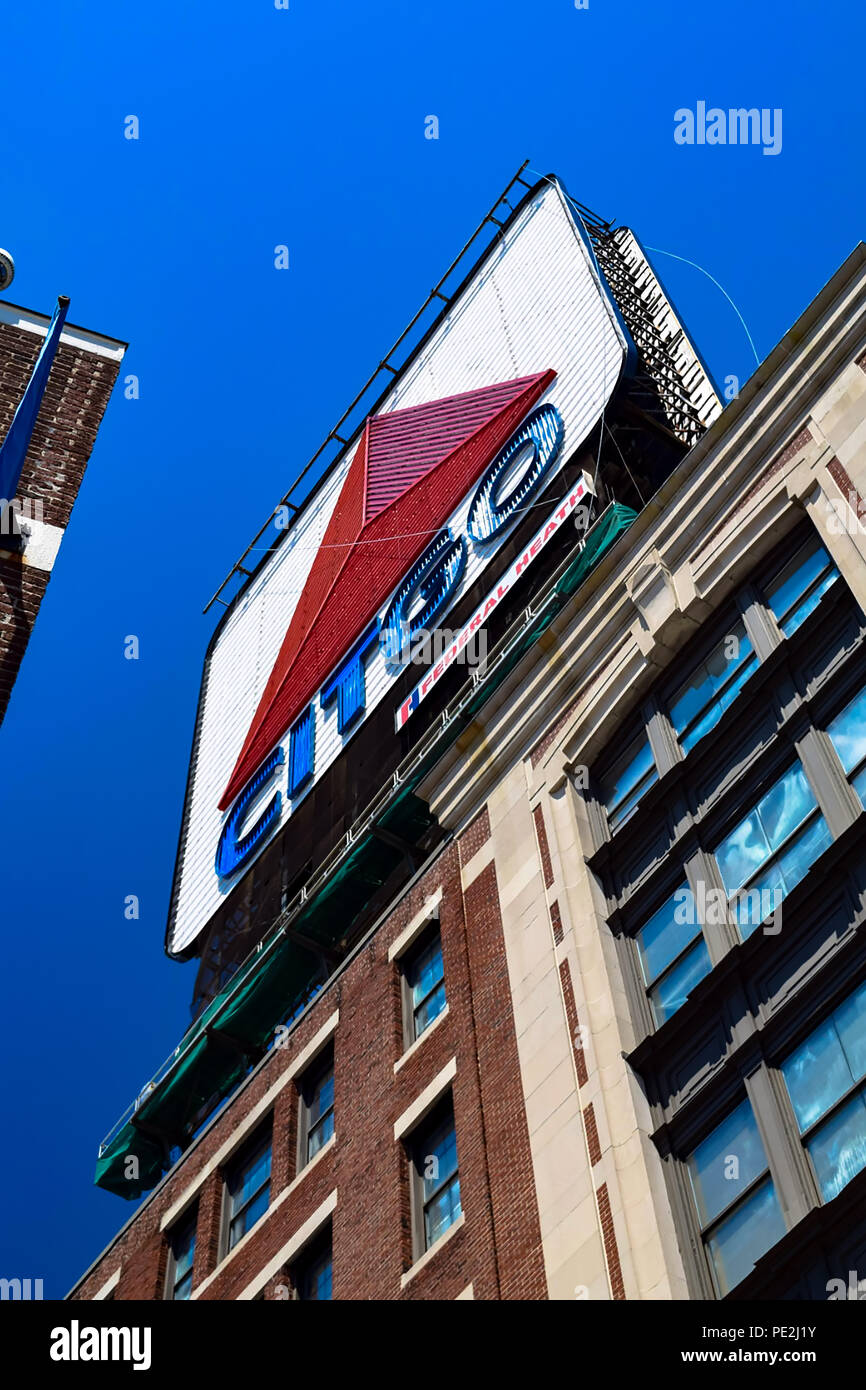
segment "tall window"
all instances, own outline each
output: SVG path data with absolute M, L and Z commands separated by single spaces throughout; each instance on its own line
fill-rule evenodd
M 863 689 L 837 717 L 829 726 L 828 732 L 845 771 L 862 804 L 866 807 L 866 688 Z
M 269 1204 L 272 1148 L 270 1130 L 260 1133 L 235 1161 L 227 1177 L 227 1212 L 228 1218 L 227 1251 L 231 1250 L 265 1213 Z
M 779 573 L 765 588 L 767 601 L 783 634 L 788 638 L 818 605 L 823 595 L 839 577 L 838 572 L 825 549 L 815 537 L 804 543 Z
M 324 1146 L 334 1133 L 334 1060 L 333 1047 L 328 1047 L 316 1060 L 305 1075 L 301 1083 L 300 1146 L 301 1167 L 311 1160 Z
M 749 1101 L 745 1100 L 696 1148 L 687 1161 L 692 1193 L 717 1292 L 723 1296 L 746 1276 L 760 1257 L 785 1234 L 785 1225 L 769 1172 L 766 1156 Z
M 761 922 L 774 911 L 784 897 L 804 876 L 811 865 L 831 842 L 831 834 L 798 760 L 760 799 L 754 808 L 725 838 L 716 848 L 715 857 L 742 936 L 747 938 Z
M 694 897 L 685 884 L 654 913 L 635 936 L 644 979 L 656 1023 L 661 1024 L 682 1006 L 693 988 L 712 969 L 709 955 L 695 907 Z
M 783 1062 L 781 1069 L 805 1145 L 813 1165 L 824 1201 L 832 1200 L 866 1164 L 866 986 L 865 982 L 851 995 Z
M 172 1230 L 169 1237 L 169 1256 L 166 1286 L 166 1296 L 168 1300 L 178 1301 L 189 1300 L 192 1287 L 197 1215 L 197 1208 L 183 1218 Z
M 304 1251 L 292 1270 L 292 1282 L 298 1299 L 308 1301 L 332 1301 L 332 1243 L 330 1225 L 326 1232 L 318 1238 Z
M 443 1010 L 446 1002 L 441 936 L 438 924 L 432 924 L 403 961 L 405 1027 L 406 1041 L 410 1043 L 420 1036 Z
M 746 681 L 757 667 L 758 660 L 741 619 L 732 624 L 731 630 L 696 668 L 675 694 L 670 704 L 670 716 L 682 749 L 685 754 L 718 723 L 726 709 L 733 703 Z
M 416 1235 L 416 1253 L 421 1253 L 432 1246 L 453 1224 L 462 1215 L 456 1137 L 452 1104 L 449 1097 L 414 1133 L 411 1140 L 411 1157 L 413 1176 L 413 1201 Z
M 607 810 L 609 828 L 612 833 L 632 815 L 643 795 L 657 779 L 657 772 L 646 734 L 642 734 L 629 744 L 625 751 L 600 781 L 601 798 Z

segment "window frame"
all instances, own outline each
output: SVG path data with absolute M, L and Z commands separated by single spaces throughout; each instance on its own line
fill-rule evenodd
M 707 974 L 711 973 L 715 963 L 704 923 L 697 919 L 695 933 L 689 940 L 651 981 L 647 983 L 639 939 L 640 935 L 658 913 L 684 888 L 692 894 L 693 900 L 697 901 L 689 876 L 685 873 L 682 881 L 678 881 L 676 886 L 653 899 L 654 907 L 641 913 L 638 926 L 630 928 L 628 933 L 636 962 L 637 979 L 646 1001 L 651 1023 L 651 1031 L 655 1032 L 680 1011 L 676 1011 L 663 1020 L 657 1018 L 652 996 L 662 982 L 679 966 L 701 941 L 709 957 L 710 969 Z
M 437 914 L 424 924 L 396 962 L 400 973 L 402 1016 L 403 1046 L 404 1052 L 428 1033 L 449 1004 L 445 976 L 444 954 L 440 920 Z M 442 967 L 441 977 L 416 1007 L 413 1002 L 413 988 L 409 979 L 410 969 L 438 937 L 439 951 Z M 444 1004 L 437 1014 L 420 1033 L 416 1031 L 416 1013 L 441 986 L 444 993 Z
M 866 1073 L 854 1082 L 816 1119 L 806 1129 L 801 1130 L 791 1093 L 784 1075 L 784 1064 L 822 1028 L 830 1021 L 849 999 L 866 985 L 866 976 L 859 975 L 852 983 L 846 981 L 847 988 L 836 996 L 830 1006 L 822 1011 L 817 1021 L 813 1018 L 794 1044 L 786 1048 L 775 1064 L 779 1077 L 786 1110 L 786 1127 L 790 1128 L 795 1144 L 799 1145 L 812 1180 L 814 1201 L 819 1206 L 827 1205 L 836 1198 L 825 1198 L 816 1165 L 808 1146 L 811 1139 L 859 1093 L 864 1093 L 864 1113 L 866 1113 Z M 866 1166 L 846 1182 L 835 1196 L 840 1196 L 849 1183 L 866 1170 Z
M 273 1139 L 272 1116 L 269 1116 L 239 1148 L 226 1163 L 223 1180 L 223 1213 L 220 1249 L 222 1259 L 226 1258 L 244 1238 L 265 1216 L 271 1205 L 270 1187 L 273 1176 Z M 243 1170 L 252 1165 L 265 1150 L 270 1150 L 270 1161 L 267 1178 L 237 1211 L 232 1209 L 233 1197 L 231 1186 Z M 233 1241 L 232 1230 L 238 1217 L 243 1214 L 266 1186 L 268 1187 L 268 1204 L 253 1224 Z
M 329 1220 L 325 1226 L 312 1237 L 294 1259 L 290 1267 L 290 1279 L 294 1300 L 299 1301 L 333 1301 L 333 1237 L 332 1224 Z M 310 1287 L 311 1274 L 326 1254 L 331 1267 L 331 1288 L 332 1294 L 330 1300 L 312 1300 L 305 1296 L 304 1290 Z
M 702 1264 L 716 1300 L 722 1301 L 750 1276 L 748 1272 L 724 1293 L 708 1242 L 715 1231 L 740 1207 L 745 1205 L 765 1183 L 769 1182 L 772 1186 L 784 1229 L 779 1241 L 773 1242 L 759 1258 L 767 1254 L 787 1235 L 790 1230 L 780 1196 L 784 1189 L 771 1161 L 770 1147 L 761 1125 L 761 1107 L 747 1089 L 725 1107 L 721 1116 L 717 1111 L 712 1115 L 713 1122 L 703 1130 L 700 1138 L 690 1144 L 689 1150 L 681 1155 L 679 1165 L 692 1225 L 697 1234 L 699 1247 L 703 1257 Z M 689 1161 L 698 1150 L 744 1103 L 748 1105 L 751 1116 L 764 1156 L 764 1167 L 750 1179 L 747 1185 L 706 1222 L 702 1222 Z
M 779 644 L 789 640 L 810 617 L 811 613 L 805 615 L 789 635 L 784 630 L 783 623 L 817 586 L 820 581 L 820 576 L 807 587 L 781 617 L 777 617 L 773 608 L 769 592 L 770 586 L 775 583 L 798 555 L 811 547 L 823 549 L 828 557 L 830 568 L 835 569 L 837 579 L 842 578 L 838 565 L 824 539 L 816 527 L 810 525 L 809 529 L 796 528 L 773 553 L 772 564 L 767 563 L 758 582 L 759 597 Z M 821 606 L 822 594 L 812 612 L 817 611 Z M 825 594 L 833 587 L 835 579 L 824 589 Z
M 311 1124 L 311 1111 L 312 1101 L 329 1073 L 333 1084 L 335 1080 L 335 1052 L 332 1037 L 310 1062 L 298 1080 L 298 1132 L 297 1171 L 301 1172 L 323 1151 L 335 1133 L 335 1094 L 332 1089 L 331 1105 L 315 1121 Z M 331 1131 L 314 1153 L 308 1152 L 311 1135 L 330 1119 Z
M 689 665 L 687 676 L 675 685 L 671 682 L 665 690 L 663 705 L 675 746 L 682 761 L 707 737 L 714 732 L 727 713 L 736 703 L 744 688 L 760 671 L 762 660 L 758 635 L 752 629 L 750 611 L 752 604 L 748 588 L 745 584 L 736 594 L 734 613 L 728 610 L 729 618 L 725 624 L 711 623 L 711 635 L 697 647 L 698 653 Z M 695 673 L 734 635 L 733 631 L 739 625 L 751 648 L 750 654 L 737 662 L 718 687 L 693 716 L 678 730 L 673 713 L 674 700 L 684 692 Z M 730 688 L 752 660 L 755 666 L 743 679 L 743 685 L 737 691 L 730 703 L 721 709 L 715 723 L 688 748 L 683 747 L 682 738 L 700 722 Z
M 866 792 L 862 797 L 855 787 L 855 779 L 866 774 L 866 753 L 847 770 L 831 733 L 831 727 L 861 698 L 866 697 L 866 679 L 853 688 L 848 688 L 834 713 L 821 722 L 833 755 L 837 761 L 843 778 L 856 800 L 860 813 L 866 808 Z
M 412 1249 L 414 1262 L 435 1248 L 446 1236 L 463 1214 L 463 1194 L 460 1185 L 460 1163 L 452 1092 L 449 1088 L 438 1100 L 404 1139 L 409 1166 Z M 454 1170 L 428 1199 L 424 1197 L 423 1164 L 418 1165 L 423 1149 L 429 1149 L 431 1138 L 449 1123 L 454 1135 L 456 1163 Z M 457 1181 L 461 1211 L 431 1243 L 427 1239 L 427 1209 L 447 1186 Z
M 167 1239 L 168 1255 L 166 1266 L 164 1294 L 165 1301 L 187 1301 L 191 1295 L 195 1273 L 195 1256 L 198 1215 L 198 1204 L 196 1203 L 174 1222 L 166 1234 Z M 189 1269 L 179 1281 L 177 1276 L 178 1246 L 181 1238 L 190 1232 L 192 1233 L 192 1251 Z M 189 1293 L 181 1300 L 177 1295 L 178 1285 L 189 1277 Z
M 802 837 L 817 818 L 822 819 L 830 837 L 830 842 L 809 865 L 806 872 L 808 874 L 820 858 L 835 842 L 831 818 L 809 775 L 807 763 L 800 751 L 795 751 L 793 760 L 773 765 L 772 770 L 765 768 L 768 773 L 753 790 L 749 799 L 742 798 L 735 811 L 726 818 L 726 828 L 723 833 L 714 835 L 711 841 L 713 847 L 709 852 L 727 900 L 728 914 L 739 941 L 746 942 L 763 924 L 765 918 L 753 924 L 750 932 L 744 933 L 732 904 L 740 894 L 749 894 L 756 879 L 764 875 Z M 743 823 L 756 812 L 762 800 L 779 785 L 795 767 L 799 767 L 815 803 L 809 811 L 738 888 L 729 894 L 717 855 L 718 850 Z M 783 900 L 803 881 L 804 875 L 783 894 Z
M 708 621 L 705 639 L 695 638 L 695 649 L 688 669 L 693 672 L 720 646 L 735 624 L 741 623 L 751 644 L 756 666 L 744 683 L 744 687 L 757 676 L 770 658 L 788 640 L 770 605 L 767 589 L 799 552 L 812 545 L 824 549 L 838 577 L 842 578 L 837 562 L 820 531 L 807 519 L 789 533 L 736 589 L 728 603 Z M 660 704 L 679 760 L 685 761 L 693 750 L 715 731 L 736 704 L 742 689 L 722 713 L 715 725 L 687 751 L 682 749 L 671 711 L 674 698 L 685 684 L 684 680 L 671 678 L 656 687 Z M 694 719 L 702 717 L 710 706 L 711 700 Z M 691 649 L 688 643 L 678 655 L 682 656 Z M 820 611 L 820 599 L 813 612 Z M 843 588 L 850 593 L 849 587 L 843 583 Z M 735 679 L 736 670 L 729 679 Z

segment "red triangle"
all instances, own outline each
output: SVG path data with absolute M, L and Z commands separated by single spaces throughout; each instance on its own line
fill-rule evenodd
M 336 505 L 219 808 L 229 807 L 262 761 L 309 702 L 482 472 L 557 374 L 548 371 L 368 419 Z

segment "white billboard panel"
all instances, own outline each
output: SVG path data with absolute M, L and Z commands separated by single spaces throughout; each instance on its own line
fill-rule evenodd
M 490 250 L 421 349 L 398 376 L 377 414 L 401 410 L 552 370 L 556 375 L 532 407 L 552 406 L 562 424 L 562 444 L 547 481 L 596 425 L 621 375 L 629 344 L 607 290 L 601 287 L 591 250 L 556 184 L 546 184 L 533 195 Z M 173 955 L 188 952 L 253 860 L 247 860 L 239 873 L 221 877 L 215 870 L 215 851 L 229 814 L 218 807 L 255 716 L 313 562 L 337 503 L 358 443 L 357 435 L 288 531 L 284 540 L 251 580 L 225 618 L 213 644 L 204 678 L 167 944 Z M 324 709 L 318 699 L 312 703 L 315 722 L 315 774 L 293 800 L 283 779 L 280 812 L 255 850 L 257 854 L 284 825 L 303 796 L 351 740 L 359 722 L 340 734 L 335 706 Z M 400 674 L 376 647 L 365 666 L 366 717 L 387 694 Z M 467 544 L 465 569 L 452 603 L 485 571 L 495 583 L 498 544 Z M 445 522 L 454 536 L 466 536 L 475 484 Z M 248 807 L 240 833 L 253 824 L 277 784 L 271 781 Z

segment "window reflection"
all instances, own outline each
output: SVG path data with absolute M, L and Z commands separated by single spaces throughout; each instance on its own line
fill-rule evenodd
M 625 752 L 614 764 L 606 776 L 601 779 L 601 796 L 607 811 L 611 833 L 627 820 L 635 810 L 642 796 L 657 779 L 657 773 L 647 736 L 642 735 L 630 743 Z
M 812 1159 L 824 1200 L 831 1200 L 866 1164 L 866 1089 L 861 1084 L 866 1076 L 866 986 L 865 982 L 837 1008 L 783 1063 L 781 1068 L 801 1134 L 807 1135 L 806 1146 Z
M 817 813 L 817 803 L 800 764 L 796 761 L 758 802 L 755 807 L 716 848 L 715 856 L 728 897 L 739 896 L 733 907 L 735 918 L 746 936 L 766 917 L 804 876 L 810 866 L 831 843 L 830 832 L 822 816 Z
M 768 1170 L 767 1158 L 750 1103 L 747 1098 L 699 1145 L 687 1161 L 693 1195 L 718 1292 L 722 1297 L 749 1273 L 758 1259 L 785 1234 L 785 1225 L 770 1176 L 755 1185 L 758 1178 Z
M 850 777 L 852 785 L 859 796 L 862 804 L 866 807 L 866 687 L 828 727 L 829 735 L 846 773 Z
M 790 637 L 816 607 L 824 594 L 838 578 L 838 572 L 824 547 L 814 538 L 801 547 L 766 589 L 767 600 L 784 635 Z
M 684 883 L 652 916 L 636 935 L 640 963 L 656 1023 L 660 1025 L 683 1005 L 694 987 L 712 968 L 708 952 L 696 914 L 694 897 Z
M 723 713 L 734 701 L 748 678 L 757 667 L 757 659 L 743 623 L 740 619 L 693 673 L 673 698 L 670 707 L 670 714 L 683 751 L 687 752 L 718 723 Z

